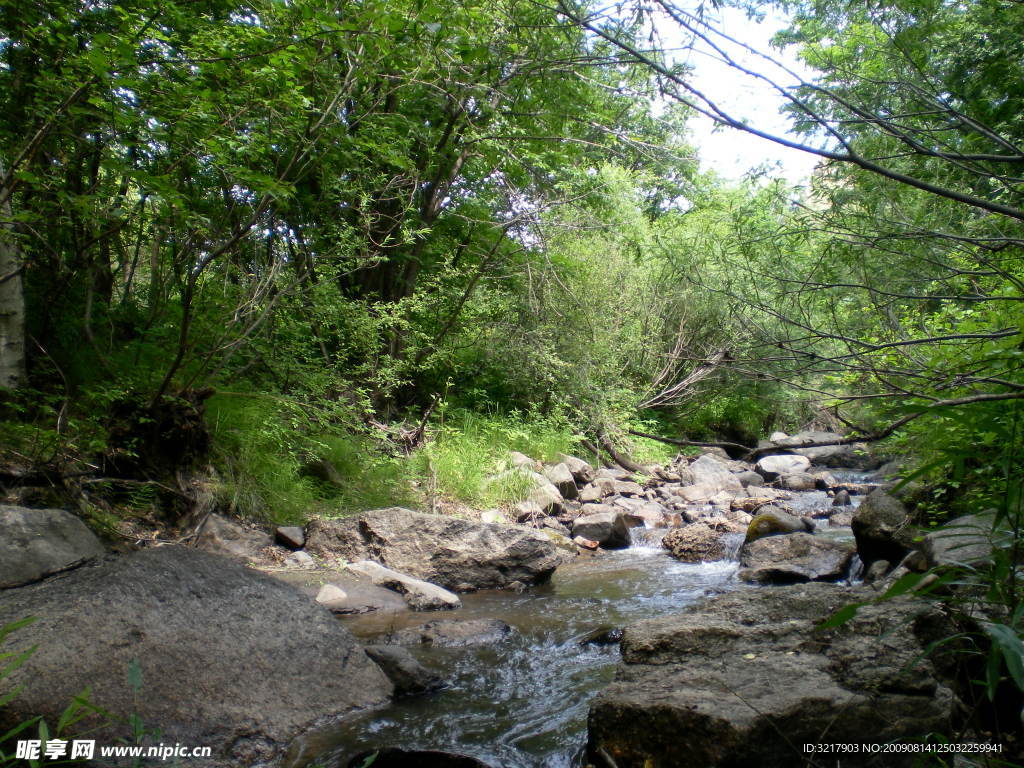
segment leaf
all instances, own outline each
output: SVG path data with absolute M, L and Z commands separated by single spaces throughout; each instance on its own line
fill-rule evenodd
M 866 603 L 852 603 L 842 607 L 830 617 L 816 626 L 815 629 L 819 630 L 835 628 L 843 625 L 854 618 L 859 608 Z
M 993 640 L 993 650 L 998 648 L 1009 672 L 1011 677 L 1019 690 L 1024 691 L 1024 643 L 1014 629 L 1004 624 L 986 624 L 984 630 Z
M 927 574 L 925 573 L 915 573 L 911 572 L 904 575 L 897 580 L 879 599 L 881 601 L 888 600 L 911 591 L 918 585 Z

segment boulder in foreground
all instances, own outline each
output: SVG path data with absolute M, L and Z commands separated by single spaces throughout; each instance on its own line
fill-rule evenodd
M 212 746 L 214 757 L 203 766 L 277 765 L 291 740 L 308 729 L 357 709 L 384 704 L 393 692 L 391 683 L 332 615 L 298 590 L 222 557 L 183 547 L 164 547 L 106 559 L 55 579 L 0 593 L 0 626 L 33 615 L 39 619 L 9 636 L 3 650 L 39 647 L 7 682 L 25 689 L 0 715 L 0 731 L 38 713 L 53 727 L 66 706 L 88 685 L 91 703 L 123 718 L 136 713 L 147 727 L 161 730 L 160 742 Z M 131 735 L 123 723 L 88 735 L 102 745 Z M 128 684 L 128 669 L 134 660 L 141 671 L 141 690 L 137 692 Z M 78 725 L 79 732 L 97 724 L 92 717 Z
M 424 514 L 397 507 L 369 511 L 352 517 L 330 520 L 321 519 L 312 521 L 307 528 L 307 550 L 329 562 L 372 560 L 392 569 L 458 592 L 542 583 L 548 579 L 558 565 L 568 559 L 544 533 L 539 531 L 470 521 L 454 517 Z

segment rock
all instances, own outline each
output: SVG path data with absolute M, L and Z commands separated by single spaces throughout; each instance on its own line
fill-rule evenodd
M 66 510 L 56 509 L 32 509 L 5 505 L 0 507 L 0 566 L 0 588 L 8 588 L 31 583 L 50 575 L 76 567 L 105 553 L 103 545 L 82 521 Z
M 788 438 L 788 434 L 784 432 L 780 431 L 772 432 L 769 437 L 769 441 L 773 443 L 777 443 Z
M 525 470 L 531 472 L 536 472 L 540 470 L 542 466 L 540 462 L 516 451 L 511 451 L 509 455 L 509 465 L 514 468 Z
M 359 614 L 377 611 L 394 612 L 407 610 L 409 606 L 403 597 L 394 591 L 355 579 L 347 579 L 334 575 L 331 582 L 323 584 L 315 592 L 315 600 L 333 613 L 341 615 Z
M 427 669 L 403 646 L 366 646 L 365 652 L 381 669 L 394 686 L 394 695 L 399 697 L 424 694 L 444 688 L 444 682 L 440 677 Z
M 678 472 L 659 468 L 655 470 L 655 476 L 663 482 L 668 483 L 678 484 L 682 482 L 682 475 Z M 692 483 L 692 477 L 687 481 Z
M 306 552 L 301 550 L 293 552 L 286 557 L 284 563 L 285 567 L 296 568 L 310 569 L 316 567 L 315 559 Z
M 596 471 L 595 481 L 603 478 L 620 481 L 634 481 L 634 478 L 629 471 L 616 467 L 604 467 Z
M 743 487 L 738 478 L 725 466 L 718 460 L 705 453 L 687 467 L 692 475 L 692 485 L 706 488 L 711 496 L 723 491 L 734 495 L 742 495 Z
M 422 644 L 443 647 L 466 647 L 493 643 L 506 639 L 512 632 L 512 627 L 500 619 L 437 620 L 399 630 L 387 637 L 388 643 L 398 645 L 417 645 Z
M 794 516 L 776 507 L 761 507 L 753 518 L 746 533 L 746 542 L 750 542 L 764 537 L 799 532 L 813 532 L 814 524 L 812 520 Z
M 744 544 L 740 553 L 741 570 L 738 575 L 744 581 L 761 583 L 786 584 L 808 581 L 835 581 L 846 577 L 854 552 L 854 544 L 798 531 L 787 535 L 765 537 Z
M 525 500 L 516 503 L 513 507 L 512 512 L 515 522 L 521 524 L 531 524 L 545 516 L 545 512 L 536 502 L 529 500 Z
M 717 446 L 711 446 L 702 448 L 703 453 L 698 459 L 706 457 L 711 458 L 718 458 L 727 460 L 731 459 L 725 449 Z
M 544 476 L 559 492 L 564 499 L 574 499 L 578 497 L 579 493 L 574 477 L 569 468 L 565 463 L 560 463 L 555 465 L 546 467 L 543 472 Z
M 764 486 L 764 479 L 757 472 L 750 470 L 745 470 L 735 474 L 735 476 L 745 488 L 756 487 Z
M 798 473 L 783 475 L 778 478 L 778 482 L 779 486 L 785 489 L 795 491 L 810 491 L 815 490 L 817 484 L 815 477 L 808 473 L 802 472 Z
M 591 503 L 598 502 L 606 495 L 600 486 L 593 484 L 585 486 L 579 490 L 578 500 L 582 503 Z
M 564 498 L 557 488 L 543 475 L 536 473 L 525 473 L 527 480 L 532 485 L 527 500 L 537 504 L 545 514 L 558 514 L 562 509 Z
M 367 512 L 352 517 L 332 520 L 314 519 L 307 528 L 307 550 L 329 561 L 353 562 L 370 558 L 385 566 L 457 592 L 489 588 L 502 588 L 514 582 L 532 584 L 543 583 L 566 558 L 544 533 L 523 528 L 484 524 L 451 517 L 424 514 L 395 507 Z
M 595 478 L 597 473 L 593 466 L 584 460 L 577 457 L 565 454 L 559 454 L 560 461 L 565 464 L 578 484 L 587 484 L 592 482 Z
M 387 568 L 371 560 L 364 560 L 347 565 L 349 571 L 368 578 L 372 584 L 392 590 L 402 595 L 412 610 L 439 610 L 456 609 L 461 607 L 461 600 L 453 593 L 436 585 Z
M 669 531 L 662 540 L 662 544 L 670 553 L 675 558 L 684 562 L 695 563 L 723 560 L 726 556 L 726 550 L 723 540 L 723 534 L 704 522 L 699 522 Z
M 577 535 L 573 537 L 572 541 L 578 546 L 584 549 L 593 551 L 598 549 L 600 545 L 599 542 L 589 539 Z
M 271 537 L 263 532 L 245 526 L 214 513 L 208 516 L 202 527 L 196 542 L 196 547 L 211 553 L 228 556 L 238 560 L 246 561 L 258 558 L 261 550 L 273 544 Z
M 828 518 L 830 527 L 851 527 L 853 518 L 853 514 L 852 507 L 842 507 L 840 508 L 833 508 L 833 512 Z
M 579 641 L 579 645 L 583 646 L 590 645 L 615 645 L 620 642 L 625 631 L 619 627 L 601 626 L 585 634 Z
M 835 495 L 832 502 L 832 507 L 838 507 L 851 506 L 852 503 L 850 495 L 848 491 L 844 489 L 840 489 Z
M 800 448 L 807 443 L 843 440 L 844 436 L 837 433 L 818 431 L 804 431 L 774 442 L 780 447 L 788 448 L 795 453 L 807 457 L 815 464 L 821 466 L 860 469 L 873 469 L 881 464 L 880 460 L 870 455 L 867 444 L 862 442 L 857 443 Z
M 1013 536 L 1010 531 L 994 531 L 995 517 L 994 512 L 984 512 L 978 514 L 960 517 L 946 523 L 939 529 L 925 535 L 921 544 L 921 550 L 926 560 L 927 568 L 952 565 L 967 565 L 976 566 L 991 560 L 993 552 L 993 539 L 1004 539 L 1008 541 Z
M 879 558 L 898 563 L 913 546 L 917 530 L 912 524 L 908 511 L 902 502 L 880 489 L 875 489 L 864 500 L 853 514 L 851 525 L 857 544 L 857 550 L 866 567 Z
M 579 517 L 574 521 L 572 532 L 573 537 L 580 537 L 598 542 L 603 547 L 610 549 L 625 548 L 630 545 L 630 538 L 629 529 L 633 527 L 643 527 L 643 520 L 628 513 L 614 511 L 602 512 L 591 514 L 586 514 Z
M 623 661 L 613 682 L 593 700 L 588 717 L 588 756 L 593 765 L 605 765 L 600 754 L 611 755 L 618 768 L 788 768 L 805 763 L 802 744 L 876 744 L 917 742 L 927 733 L 947 733 L 958 706 L 946 682 L 946 671 L 923 650 L 951 630 L 941 612 L 930 604 L 901 598 L 862 607 L 855 618 L 837 629 L 817 630 L 815 626 L 846 604 L 871 599 L 872 590 L 810 583 L 769 589 L 743 590 L 713 597 L 681 614 L 641 622 L 626 629 L 622 644 Z M 912 753 L 885 753 L 863 750 L 841 755 L 842 768 L 907 768 L 918 758 Z M 834 765 L 836 755 L 826 755 L 821 765 Z
M 779 476 L 806 472 L 812 464 L 807 457 L 793 454 L 776 454 L 762 457 L 755 463 L 756 471 L 764 478 L 769 481 L 776 480 Z
M 333 616 L 295 588 L 225 558 L 190 548 L 165 546 L 107 559 L 51 580 L 0 593 L 0 626 L 33 615 L 38 619 L 9 637 L 3 649 L 39 647 L 4 683 L 24 688 L 0 713 L 0 730 L 38 714 L 54 725 L 67 705 L 88 685 L 90 703 L 116 716 L 113 724 L 96 731 L 91 717 L 61 734 L 65 739 L 84 729 L 101 744 L 134 743 L 126 717 L 135 715 L 150 729 L 159 727 L 162 742 L 210 746 L 214 757 L 203 764 L 218 767 L 280 763 L 290 742 L 313 725 L 337 719 L 353 711 L 387 703 L 393 685 Z M 136 663 L 141 671 L 141 692 L 125 684 L 128 669 Z
M 835 487 L 838 483 L 837 478 L 830 472 L 826 470 L 818 470 L 810 473 L 815 481 L 815 487 L 819 490 L 828 491 Z
M 892 566 L 888 561 L 882 560 L 875 560 L 865 571 L 863 578 L 864 583 L 869 585 L 883 578 L 891 570 Z
M 275 542 L 289 548 L 297 550 L 302 548 L 305 543 L 305 534 L 303 528 L 298 526 L 278 526 L 275 530 Z
M 670 527 L 672 520 L 670 513 L 660 504 L 656 502 L 627 498 L 621 498 L 613 500 L 612 505 L 619 507 L 642 520 L 645 527 L 654 528 Z
M 481 511 L 480 516 L 480 522 L 487 524 L 507 524 L 508 522 L 499 509 L 490 509 Z
M 629 496 L 642 496 L 644 493 L 644 489 L 638 483 L 625 481 L 616 481 L 614 484 L 614 493 Z
M 570 528 L 555 518 L 549 517 L 541 518 L 538 528 L 551 531 L 563 537 L 568 537 L 571 533 Z

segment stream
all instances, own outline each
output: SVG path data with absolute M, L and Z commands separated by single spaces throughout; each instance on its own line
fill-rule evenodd
M 318 758 L 321 766 L 345 768 L 355 756 L 378 748 L 433 749 L 474 757 L 496 768 L 570 768 L 581 765 L 588 707 L 593 696 L 611 681 L 620 658 L 618 645 L 581 642 L 596 630 L 625 627 L 637 621 L 680 611 L 704 596 L 731 590 L 756 588 L 736 579 L 739 565 L 735 557 L 744 536 L 729 533 L 734 558 L 718 562 L 691 564 L 675 561 L 659 543 L 665 529 L 637 529 L 630 548 L 581 557 L 557 570 L 550 583 L 523 592 L 485 591 L 463 595 L 463 607 L 456 612 L 432 613 L 367 614 L 343 619 L 346 626 L 366 644 L 386 642 L 387 634 L 432 620 L 501 619 L 514 629 L 505 639 L 469 647 L 416 646 L 410 649 L 417 659 L 449 684 L 437 693 L 397 701 L 385 709 L 367 713 L 348 721 L 331 738 L 332 747 Z M 824 492 L 794 493 L 789 505 L 799 514 L 809 515 L 832 504 Z M 826 535 L 853 536 L 849 528 L 821 529 Z

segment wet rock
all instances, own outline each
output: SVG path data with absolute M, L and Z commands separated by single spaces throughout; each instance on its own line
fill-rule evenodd
M 327 561 L 354 561 L 372 559 L 385 566 L 457 592 L 489 588 L 501 588 L 517 581 L 527 584 L 543 583 L 566 558 L 543 532 L 533 530 L 472 522 L 453 517 L 423 514 L 400 508 L 387 508 L 341 519 L 312 521 L 307 528 L 307 550 Z
M 832 502 L 833 507 L 837 507 L 850 506 L 852 503 L 850 495 L 848 491 L 844 489 L 840 489 L 835 495 Z
M 593 481 L 597 473 L 593 466 L 586 461 L 574 456 L 566 454 L 559 454 L 560 461 L 565 464 L 571 473 L 577 484 L 587 484 Z
M 865 571 L 863 578 L 864 583 L 869 585 L 874 583 L 885 577 L 887 573 L 891 570 L 892 566 L 887 560 L 875 560 Z
M 575 499 L 579 494 L 575 479 L 568 466 L 564 463 L 560 463 L 552 466 L 545 467 L 543 473 L 544 477 L 555 487 L 564 499 Z
M 815 481 L 815 486 L 818 490 L 829 491 L 838 484 L 837 478 L 830 472 L 821 470 L 810 473 Z
M 756 462 L 756 471 L 764 478 L 769 481 L 773 481 L 781 476 L 806 472 L 812 464 L 807 457 L 794 454 L 776 454 L 763 457 Z
M 853 515 L 852 507 L 845 507 L 837 508 L 833 507 L 833 511 L 829 516 L 829 525 L 832 527 L 849 527 L 852 525 Z
M 383 645 L 375 646 L 365 646 L 365 652 L 384 673 L 393 684 L 395 696 L 400 697 L 424 694 L 444 688 L 444 680 L 426 668 L 404 647 Z
M 598 542 L 601 546 L 610 549 L 625 548 L 630 545 L 630 528 L 643 526 L 643 520 L 631 514 L 613 510 L 582 515 L 574 521 L 572 531 L 573 537 L 580 537 Z
M 670 553 L 675 558 L 684 562 L 694 563 L 723 560 L 726 556 L 726 550 L 723 539 L 723 533 L 712 528 L 708 523 L 698 522 L 669 531 L 662 540 L 662 544 Z
M 854 552 L 853 544 L 807 533 L 798 532 L 780 536 L 769 536 L 744 544 L 740 553 L 741 570 L 738 575 L 742 580 L 755 583 L 788 584 L 809 581 L 835 581 L 843 578 L 847 575 Z
M 345 768 L 362 768 L 369 765 L 373 768 L 492 768 L 488 764 L 469 756 L 434 750 L 415 750 L 386 747 L 364 752 L 351 759 Z
M 278 526 L 275 530 L 275 542 L 284 546 L 296 550 L 301 549 L 305 543 L 305 534 L 303 528 L 298 526 Z
M 778 478 L 778 482 L 779 486 L 785 489 L 793 491 L 810 491 L 815 490 L 817 483 L 815 477 L 808 473 L 804 472 L 798 472 L 798 473 L 783 475 Z
M 500 641 L 511 635 L 512 629 L 505 621 L 493 619 L 439 620 L 427 622 L 421 625 L 401 629 L 386 638 L 387 644 L 404 645 L 416 645 L 423 644 L 444 647 L 462 647 L 486 644 Z
M 615 645 L 620 642 L 625 631 L 619 627 L 603 626 L 595 629 L 587 633 L 578 641 L 581 646 L 592 645 Z
M 929 732 L 947 733 L 957 706 L 943 673 L 922 649 L 950 630 L 941 612 L 928 603 L 898 599 L 861 608 L 854 620 L 833 630 L 816 630 L 816 626 L 845 604 L 870 599 L 873 591 L 815 583 L 742 591 L 713 597 L 681 614 L 642 622 L 626 629 L 622 644 L 623 660 L 615 681 L 593 700 L 588 719 L 588 756 L 595 765 L 602 765 L 600 753 L 612 756 L 618 768 L 787 768 L 804 763 L 803 743 L 874 743 L 916 741 Z M 843 755 L 842 768 L 904 768 L 916 759 L 913 754 L 887 754 L 880 751 Z
M 429 610 L 447 610 L 461 608 L 461 600 L 453 593 L 436 585 L 387 568 L 371 560 L 364 560 L 347 565 L 349 571 L 367 578 L 374 585 L 386 588 L 401 594 L 411 609 L 420 611 Z
M 899 500 L 880 489 L 874 489 L 854 512 L 851 524 L 857 544 L 857 551 L 867 567 L 877 559 L 882 559 L 898 563 L 913 546 L 917 531 L 911 520 L 907 508 Z
M 671 526 L 672 519 L 670 514 L 662 505 L 657 502 L 626 498 L 613 499 L 612 505 L 618 507 L 641 519 L 646 527 L 655 528 Z
M 209 515 L 202 527 L 196 542 L 196 547 L 205 551 L 228 556 L 238 560 L 246 561 L 258 558 L 262 549 L 272 545 L 272 538 L 264 532 L 250 528 L 214 513 Z
M 761 507 L 750 523 L 746 535 L 746 541 L 750 542 L 764 537 L 799 532 L 813 532 L 814 524 L 812 520 L 794 516 L 776 507 Z
M 566 537 L 570 536 L 571 534 L 570 528 L 557 519 L 550 517 L 546 517 L 542 519 L 537 527 L 543 530 L 551 531 L 561 536 Z
M 0 588 L 15 587 L 33 582 L 52 574 L 71 569 L 105 553 L 104 547 L 83 522 L 65 509 L 32 509 L 14 506 L 0 506 L 0 570 Z
M 203 765 L 222 767 L 280 763 L 288 744 L 310 726 L 389 701 L 393 686 L 334 616 L 296 589 L 226 558 L 184 547 L 167 546 L 115 557 L 77 569 L 59 578 L 0 593 L 0 626 L 33 614 L 38 620 L 13 634 L 7 644 L 20 648 L 38 645 L 37 650 L 4 683 L 24 688 L 0 713 L 0 729 L 39 714 L 55 724 L 66 706 L 88 685 L 90 703 L 118 717 L 113 724 L 97 731 L 91 718 L 64 732 L 63 738 L 88 728 L 88 737 L 110 745 L 123 738 L 134 744 L 126 716 L 135 714 L 149 727 L 160 727 L 162 741 L 212 746 L 214 757 Z M 143 679 L 142 696 L 124 682 L 131 663 L 138 663 Z

